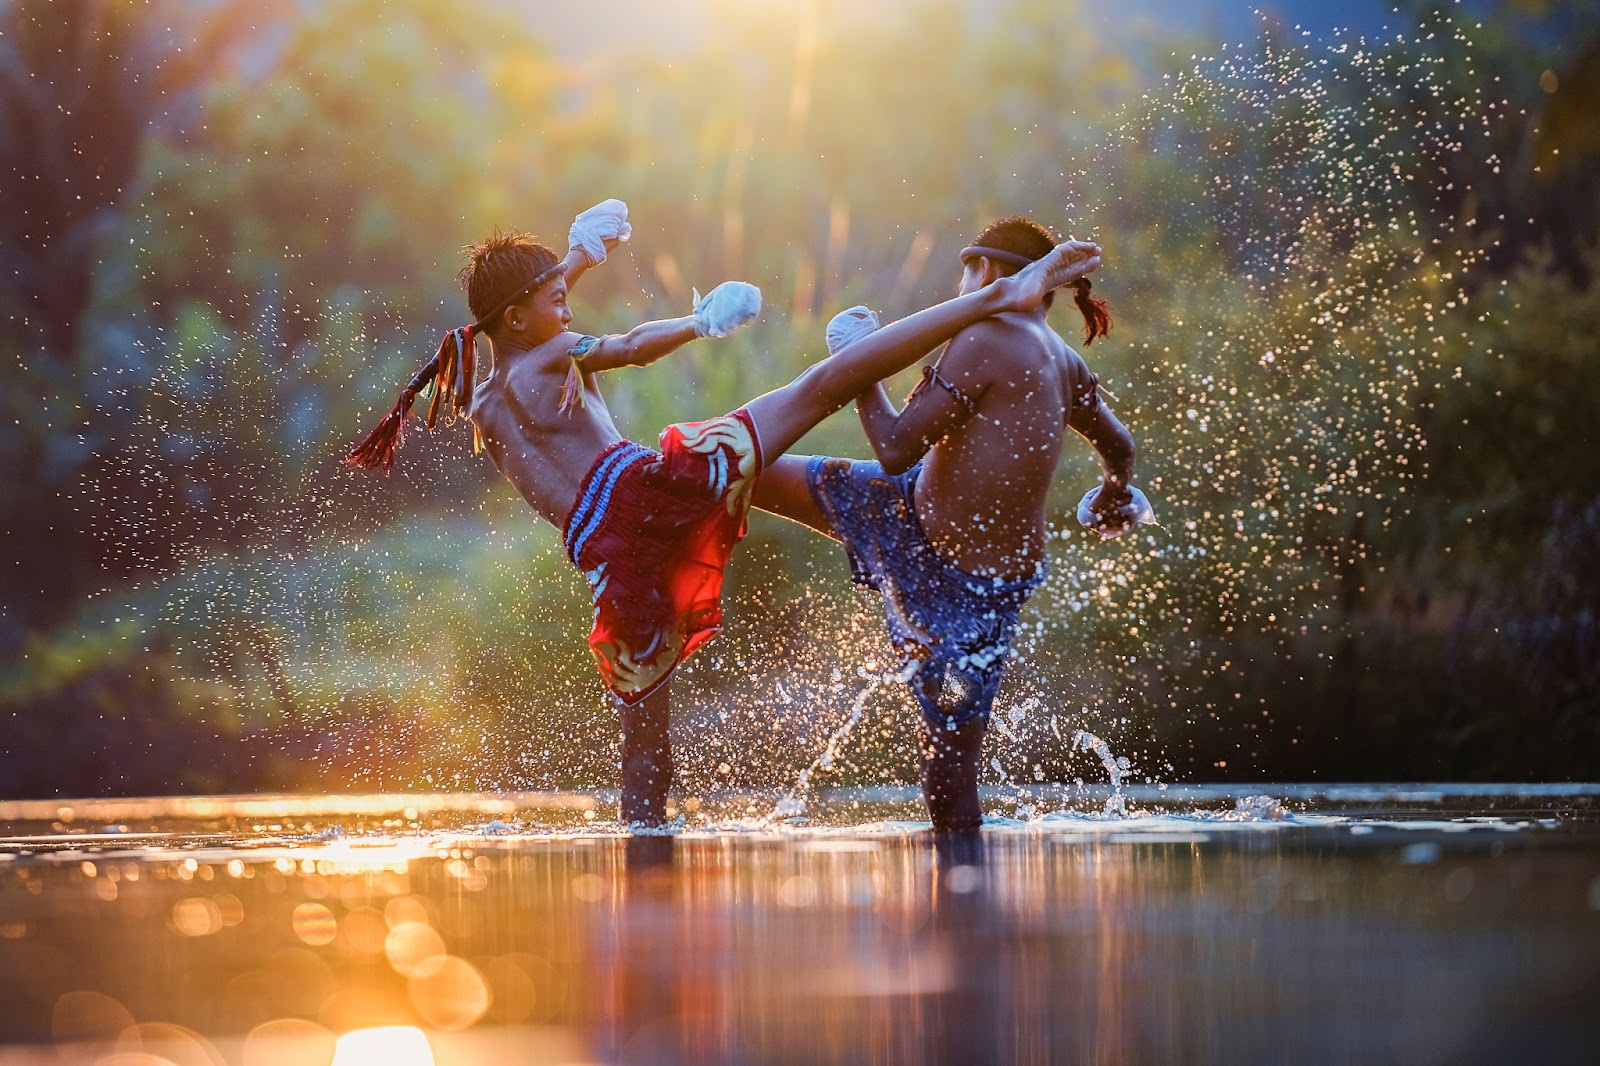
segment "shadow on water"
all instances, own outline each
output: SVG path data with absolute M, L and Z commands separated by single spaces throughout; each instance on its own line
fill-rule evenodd
M 1600 1039 L 1592 1005 L 1600 988 L 1600 786 L 1362 786 L 1266 786 L 1255 796 L 1218 788 L 1127 790 L 1127 815 L 1106 814 L 1105 796 L 994 798 L 983 831 L 946 837 L 928 832 L 912 796 L 882 790 L 818 795 L 804 824 L 747 818 L 749 795 L 708 801 L 668 833 L 627 835 L 604 797 L 511 795 L 184 798 L 0 805 L 0 1063 L 387 1063 L 1110 1062 L 1583 1061 Z

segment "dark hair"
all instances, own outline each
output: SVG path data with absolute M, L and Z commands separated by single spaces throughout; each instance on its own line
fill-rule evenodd
M 979 248 L 988 248 L 1024 257 L 1030 261 L 1039 259 L 1050 252 L 1059 242 L 1055 235 L 1041 224 L 1027 217 L 1014 215 L 997 220 L 984 229 L 971 244 Z M 1092 286 L 1088 277 L 1082 277 L 1072 284 L 1075 301 L 1085 321 L 1085 346 L 1092 344 L 1093 340 L 1109 333 L 1111 322 L 1106 302 L 1090 295 Z M 1003 277 L 1022 269 L 1022 264 L 991 256 L 991 259 Z M 1045 295 L 1044 306 L 1048 309 L 1053 301 L 1054 292 Z
M 484 319 L 532 280 L 555 266 L 560 261 L 553 250 L 541 244 L 531 235 L 515 231 L 503 234 L 497 231 L 479 243 L 463 249 L 469 260 L 458 273 L 458 279 L 467 296 L 469 308 L 476 320 Z M 498 327 L 498 316 L 495 321 L 484 323 L 484 330 L 495 337 Z
M 1059 241 L 1051 232 L 1038 222 L 1023 216 L 1010 216 L 992 223 L 981 232 L 971 244 L 1020 255 L 1031 261 L 1039 259 L 1050 252 Z M 1003 276 L 1015 273 L 1022 266 L 997 259 L 992 259 Z

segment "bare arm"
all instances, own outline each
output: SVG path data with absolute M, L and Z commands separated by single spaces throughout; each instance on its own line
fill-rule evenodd
M 573 246 L 563 261 L 565 268 L 563 276 L 566 281 L 569 291 L 575 286 L 578 280 L 592 268 L 590 261 L 586 253 L 579 247 Z M 620 241 L 606 238 L 603 242 L 608 253 L 616 248 Z
M 1134 437 L 1103 401 L 1097 401 L 1092 406 L 1071 408 L 1066 424 L 1090 443 L 1097 453 L 1103 471 L 1103 484 L 1090 510 L 1107 518 L 1117 514 L 1119 508 L 1131 498 L 1128 487 L 1132 477 L 1136 453 Z
M 600 338 L 579 360 L 584 373 L 611 370 L 626 366 L 645 366 L 667 355 L 698 336 L 693 315 L 679 318 L 646 322 L 621 335 L 612 334 Z
M 976 403 L 988 389 L 988 382 L 982 374 L 983 362 L 979 357 L 985 331 L 979 325 L 956 336 L 934 368 L 943 380 L 954 387 L 972 404 L 963 403 L 956 393 L 928 377 L 913 390 L 902 410 L 896 411 L 881 381 L 857 397 L 857 412 L 873 452 L 888 474 L 897 474 L 909 469 L 949 433 L 975 416 Z
M 580 248 L 575 247 L 570 249 L 563 261 L 565 269 L 563 275 L 567 283 L 569 291 L 575 286 L 577 282 L 590 268 L 590 263 L 588 257 Z

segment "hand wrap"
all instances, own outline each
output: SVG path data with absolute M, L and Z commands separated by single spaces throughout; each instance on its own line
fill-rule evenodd
M 728 281 L 719 285 L 703 297 L 694 290 L 694 317 L 697 337 L 725 337 L 754 319 L 761 310 L 761 295 L 758 287 L 742 281 Z
M 828 323 L 825 334 L 827 349 L 830 355 L 835 355 L 847 345 L 868 335 L 880 328 L 880 322 L 876 313 L 863 305 L 857 305 L 838 313 Z
M 1083 497 L 1077 509 L 1077 516 L 1080 524 L 1095 531 L 1104 539 L 1113 539 L 1132 529 L 1137 524 L 1155 522 L 1153 509 L 1144 492 L 1131 484 L 1127 488 L 1132 498 L 1122 505 L 1111 519 L 1091 510 L 1090 505 L 1101 490 L 1099 487 L 1089 490 Z M 1112 525 L 1114 519 L 1121 519 L 1121 525 Z
M 604 262 L 607 257 L 605 241 L 612 240 L 625 242 L 631 237 L 631 226 L 627 221 L 628 207 L 623 201 L 612 197 L 580 213 L 574 220 L 569 231 L 569 249 L 580 248 L 593 266 Z

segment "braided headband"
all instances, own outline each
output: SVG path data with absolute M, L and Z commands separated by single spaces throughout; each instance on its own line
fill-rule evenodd
M 438 381 L 425 419 L 429 431 L 434 428 L 441 408 L 448 408 L 453 415 L 460 415 L 468 404 L 475 377 L 476 336 L 509 307 L 566 271 L 566 263 L 557 263 L 508 296 L 471 324 L 446 331 L 436 353 L 407 384 L 388 415 L 346 455 L 345 464 L 366 469 L 392 470 L 395 455 L 404 438 L 405 418 L 418 394 L 432 381 Z M 481 437 L 474 426 L 474 451 L 481 451 Z
M 1085 347 L 1089 346 L 1095 338 L 1109 335 L 1111 321 L 1105 300 L 1090 296 L 1092 286 L 1088 277 L 1084 276 L 1071 283 L 1075 291 L 1074 299 L 1085 320 Z M 1038 260 L 1015 252 L 978 245 L 965 247 L 960 253 L 960 260 L 964 263 L 973 258 L 981 256 L 1020 267 L 1027 266 Z

